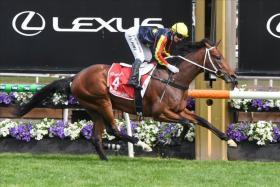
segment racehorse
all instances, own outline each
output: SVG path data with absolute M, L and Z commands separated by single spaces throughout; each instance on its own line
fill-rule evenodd
M 197 125 L 207 128 L 222 140 L 226 141 L 233 146 L 236 145 L 234 141 L 229 139 L 225 133 L 220 131 L 206 120 L 193 113 L 186 109 L 187 92 L 190 84 L 195 77 L 201 72 L 208 71 L 214 74 L 228 83 L 236 82 L 236 75 L 226 62 L 224 57 L 213 42 L 207 39 L 204 39 L 199 42 L 195 42 L 190 49 L 192 49 L 188 54 L 181 56 L 177 56 L 172 59 L 179 69 L 179 73 L 173 74 L 164 67 L 159 66 L 154 70 L 147 89 L 142 101 L 143 107 L 143 116 L 147 117 L 151 117 L 155 120 L 163 122 L 170 122 L 179 123 L 188 128 L 190 122 Z M 54 93 L 59 92 L 66 94 L 72 94 L 78 101 L 81 107 L 85 108 L 95 123 L 92 141 L 101 160 L 107 160 L 102 145 L 102 135 L 105 127 L 108 134 L 112 135 L 121 140 L 132 143 L 137 146 L 141 146 L 146 151 L 152 151 L 149 146 L 135 137 L 120 133 L 116 125 L 113 113 L 113 108 L 132 114 L 136 114 L 135 106 L 133 101 L 117 97 L 109 93 L 107 82 L 108 71 L 111 65 L 95 64 L 81 71 L 72 77 L 57 80 L 45 86 L 34 95 L 29 102 L 17 107 L 17 113 L 20 117 L 27 113 L 33 108 L 37 106 Z

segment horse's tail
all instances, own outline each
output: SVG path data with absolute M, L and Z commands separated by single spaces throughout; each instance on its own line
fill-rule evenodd
M 71 92 L 70 88 L 70 84 L 74 78 L 75 77 L 70 77 L 62 79 L 53 81 L 53 82 L 45 86 L 33 95 L 31 98 L 28 102 L 18 106 L 16 112 L 14 113 L 18 116 L 23 116 L 37 106 L 38 106 L 46 99 L 50 97 L 56 92 L 69 96 L 70 92 Z

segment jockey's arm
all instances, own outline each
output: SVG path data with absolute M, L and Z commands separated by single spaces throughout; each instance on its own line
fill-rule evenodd
M 166 47 L 167 37 L 163 35 L 161 35 L 156 45 L 155 52 L 155 58 L 158 62 L 158 63 L 162 65 L 167 66 L 168 62 L 164 59 L 163 54 L 166 54 L 165 45 Z
M 163 53 L 165 54 L 166 58 L 167 57 L 171 56 L 171 54 L 167 52 L 165 48 L 164 49 Z
M 175 73 L 179 72 L 179 69 L 176 67 L 170 64 L 164 59 L 163 54 L 168 56 L 169 55 L 171 54 L 167 53 L 166 54 L 165 48 L 167 41 L 167 37 L 163 35 L 161 35 L 157 43 L 155 51 L 155 57 L 159 64 L 166 66 L 171 72 Z

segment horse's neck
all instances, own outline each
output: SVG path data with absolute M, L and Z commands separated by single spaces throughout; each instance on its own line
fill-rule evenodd
M 180 71 L 176 76 L 175 79 L 180 82 L 180 83 L 185 85 L 189 85 L 201 71 L 201 68 L 189 62 L 185 61 L 183 63 L 182 61 L 179 67 Z M 203 63 L 203 51 L 201 50 L 196 51 L 198 52 L 188 54 L 185 58 L 194 62 L 200 65 L 204 64 Z

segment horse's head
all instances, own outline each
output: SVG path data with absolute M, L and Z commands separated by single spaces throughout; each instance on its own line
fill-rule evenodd
M 236 79 L 237 77 L 234 71 L 230 67 L 227 63 L 225 59 L 217 47 L 218 46 L 220 42 L 219 42 L 215 45 L 211 45 L 207 42 L 205 42 L 205 52 L 203 66 L 209 71 L 214 74 L 218 77 L 226 81 L 226 83 L 232 83 L 237 84 L 237 80 Z

